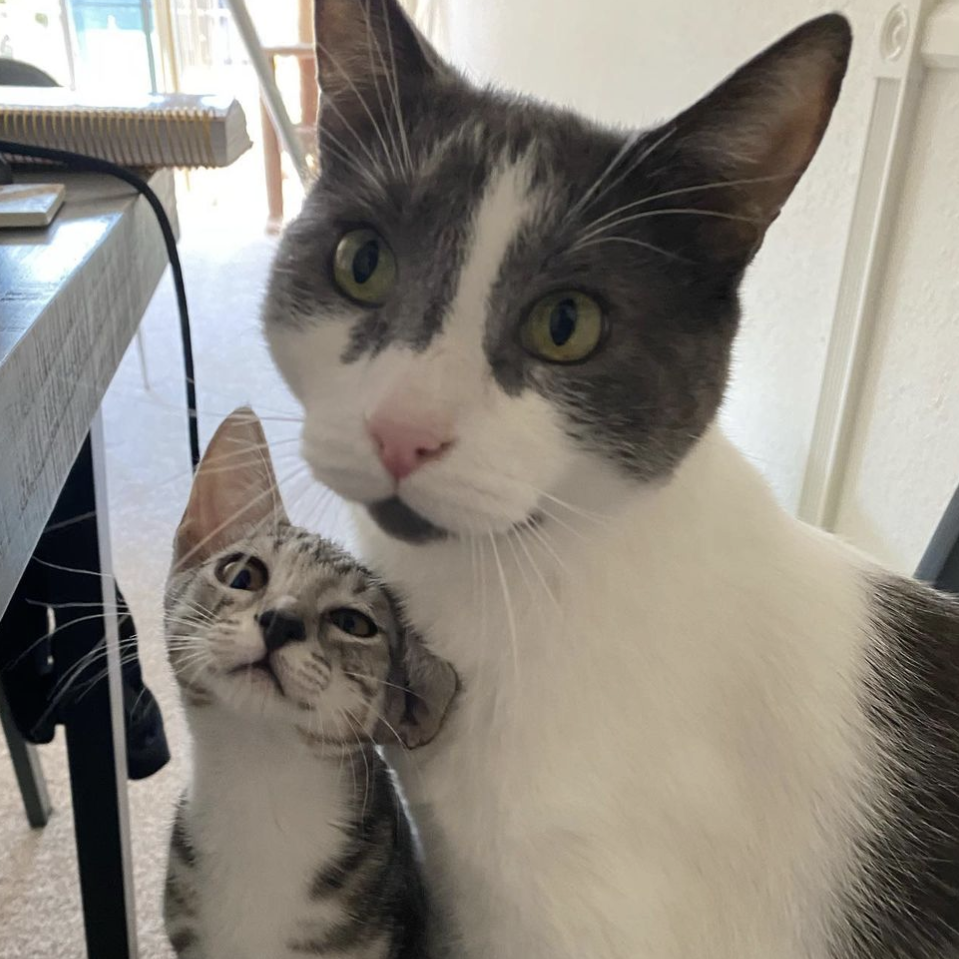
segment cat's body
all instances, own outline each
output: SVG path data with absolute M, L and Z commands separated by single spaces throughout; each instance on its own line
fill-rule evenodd
M 261 430 L 250 413 L 237 412 L 221 426 L 201 464 L 180 530 L 166 598 L 166 631 L 171 664 L 182 691 L 192 743 L 191 779 L 175 815 L 165 899 L 165 921 L 171 942 L 181 959 L 280 959 L 329 954 L 357 959 L 428 959 L 427 902 L 408 821 L 389 771 L 373 744 L 378 730 L 404 735 L 402 640 L 389 596 L 374 577 L 333 544 L 289 525 L 279 504 Z
M 433 651 L 457 665 L 464 685 L 457 707 L 438 740 L 408 758 L 394 757 L 427 845 L 427 874 L 451 923 L 455 955 L 496 959 L 551 959 L 587 956 L 621 959 L 818 959 L 953 955 L 925 949 L 942 932 L 936 922 L 953 923 L 959 863 L 959 719 L 947 692 L 959 693 L 959 607 L 888 575 L 831 538 L 784 515 L 755 471 L 721 435 L 713 432 L 686 459 L 671 483 L 600 519 L 565 515 L 569 529 L 547 524 L 548 547 L 535 538 L 500 549 L 498 562 L 488 543 L 482 556 L 454 542 L 410 547 L 363 523 L 366 550 L 398 587 Z M 903 647 L 893 611 L 877 602 L 881 591 L 907 615 L 937 607 L 941 637 L 925 652 L 914 637 Z M 946 692 L 913 711 L 916 689 L 938 673 Z M 926 792 L 903 809 L 896 779 L 902 775 Z
M 424 921 L 425 903 L 408 825 L 383 761 L 372 748 L 339 758 L 317 756 L 317 749 L 290 730 L 272 728 L 255 717 L 245 722 L 214 706 L 186 707 L 193 746 L 191 784 L 177 812 L 166 893 L 167 928 L 183 959 L 282 959 L 331 952 L 348 956 L 420 959 L 426 955 L 425 930 L 410 928 L 407 938 L 392 940 L 383 915 L 376 915 L 375 903 L 394 901 L 393 908 L 415 923 Z
M 566 111 L 471 86 L 437 58 L 392 0 L 316 0 L 321 175 L 280 246 L 263 317 L 273 356 L 304 409 L 303 451 L 318 479 L 358 505 L 365 556 L 397 589 L 428 649 L 451 662 L 463 681 L 458 703 L 437 742 L 401 761 L 451 953 L 471 959 L 954 959 L 959 943 L 959 614 L 956 603 L 880 569 L 850 549 L 784 514 L 759 476 L 715 428 L 739 315 L 738 290 L 744 271 L 819 143 L 839 91 L 850 48 L 849 26 L 837 15 L 809 22 L 747 64 L 696 105 L 657 129 L 630 134 L 601 128 Z

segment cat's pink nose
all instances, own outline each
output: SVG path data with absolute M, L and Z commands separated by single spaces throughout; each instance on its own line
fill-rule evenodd
M 368 431 L 375 445 L 382 464 L 398 483 L 427 463 L 443 456 L 454 443 L 449 427 L 437 420 L 413 420 L 399 416 L 391 411 L 380 410 L 371 417 L 367 425 Z

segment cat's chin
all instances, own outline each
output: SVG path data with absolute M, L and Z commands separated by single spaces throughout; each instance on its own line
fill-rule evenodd
M 419 545 L 451 538 L 468 538 L 475 535 L 487 536 L 496 530 L 489 529 L 480 534 L 474 529 L 452 529 L 441 526 L 428 519 L 397 497 L 393 497 L 366 505 L 366 512 L 381 530 L 391 537 L 410 544 Z M 520 522 L 507 524 L 505 532 L 538 525 L 542 518 L 538 511 L 534 511 Z
M 392 537 L 413 544 L 421 544 L 446 539 L 452 532 L 436 525 L 408 506 L 397 495 L 369 505 L 366 508 L 369 515 L 384 533 Z

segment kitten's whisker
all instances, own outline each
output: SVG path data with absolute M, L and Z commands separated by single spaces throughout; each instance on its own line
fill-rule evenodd
M 109 580 L 115 583 L 115 578 L 113 574 L 99 571 L 78 568 L 51 562 L 33 556 L 32 561 L 48 568 L 64 572 L 93 576 Z
M 372 682 L 401 691 L 410 695 L 416 696 L 417 695 L 405 687 L 397 685 L 370 675 L 343 670 L 343 674 L 350 677 Z
M 253 495 L 246 505 L 236 510 L 202 538 L 183 555 L 178 558 L 174 566 L 174 572 L 182 572 L 187 562 L 220 533 L 228 528 L 247 512 L 252 507 L 259 504 L 265 497 L 269 496 L 273 498 L 274 504 L 279 501 L 279 487 L 277 482 L 273 482 L 266 488 Z M 304 464 L 287 477 L 287 481 L 293 477 L 299 475 L 310 467 Z
M 110 649 L 101 641 L 86 653 L 63 674 L 52 688 L 48 696 L 50 707 L 57 705 L 62 701 L 64 695 L 83 674 L 100 659 L 107 657 Z M 118 651 L 120 655 L 120 665 L 135 660 L 138 656 L 135 640 L 126 640 L 118 642 Z
M 55 610 L 82 608 L 114 609 L 120 613 L 130 613 L 130 607 L 124 603 L 108 603 L 91 601 L 87 602 L 72 602 L 55 603 L 42 600 L 36 600 L 25 597 L 24 601 L 27 605 Z
M 45 641 L 52 637 L 69 628 L 85 622 L 103 618 L 102 611 L 84 616 L 72 619 L 39 637 L 12 660 L 0 665 L 0 673 L 10 670 L 17 665 Z M 120 618 L 121 622 L 129 617 L 129 614 L 122 614 Z
M 373 717 L 381 723 L 392 735 L 395 738 L 400 749 L 404 751 L 409 751 L 397 730 L 390 724 L 386 718 L 370 705 L 368 708 Z
M 353 794 L 355 797 L 358 793 L 358 783 L 356 775 L 356 764 L 351 758 L 349 765 L 352 774 L 353 784 Z M 341 708 L 337 707 L 336 712 L 339 717 L 346 720 L 347 726 L 348 728 L 352 729 L 350 722 L 343 713 Z
M 372 743 L 372 738 L 368 736 L 362 725 L 349 709 L 344 706 L 342 708 L 349 721 L 349 725 L 357 742 L 358 749 L 361 754 L 363 761 L 365 781 L 362 807 L 361 812 L 361 821 L 365 819 L 372 781 L 369 759 L 361 735 Z

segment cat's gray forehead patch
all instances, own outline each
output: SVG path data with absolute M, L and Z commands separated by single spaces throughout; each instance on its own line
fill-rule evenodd
M 462 342 L 465 323 L 472 324 L 475 362 L 508 396 L 534 389 L 557 408 L 574 442 L 645 477 L 667 473 L 711 421 L 721 397 L 738 313 L 735 289 L 740 273 L 684 259 L 683 248 L 696 234 L 692 218 L 636 219 L 622 225 L 617 210 L 674 187 L 672 165 L 662 162 L 662 143 L 670 144 L 668 129 L 630 135 L 599 127 L 564 110 L 455 83 L 440 83 L 405 112 L 415 173 L 404 180 L 377 169 L 375 183 L 337 155 L 331 156 L 301 213 L 282 239 L 263 315 L 266 325 L 301 326 L 322 322 L 348 323 L 349 340 L 340 361 L 348 364 L 395 346 L 422 352 L 449 333 Z M 610 331 L 606 348 L 582 365 L 554 367 L 533 358 L 520 347 L 518 329 L 537 299 L 565 288 L 584 291 L 601 301 Z M 379 230 L 398 256 L 398 281 L 386 305 L 370 309 L 347 302 L 333 281 L 331 267 L 336 244 L 346 230 L 367 224 Z M 516 194 L 523 211 L 500 211 L 496 241 L 491 246 L 476 223 L 505 173 L 520 166 L 526 171 L 525 195 Z M 471 262 L 495 249 L 497 261 L 457 304 Z M 598 222 L 618 225 L 617 234 L 579 243 Z M 363 144 L 375 158 L 384 159 L 374 137 Z M 670 226 L 661 236 L 651 233 L 654 224 Z

